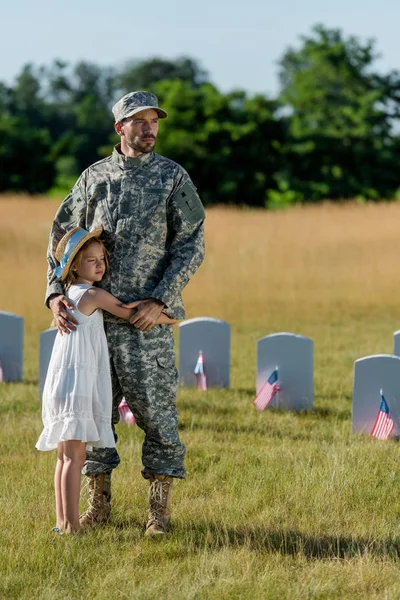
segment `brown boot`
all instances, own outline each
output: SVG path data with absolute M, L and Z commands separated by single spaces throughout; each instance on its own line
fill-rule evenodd
M 86 527 L 104 523 L 110 520 L 111 516 L 111 472 L 107 472 L 105 473 L 89 476 L 89 496 L 88 501 L 89 505 L 86 511 L 80 516 L 79 520 L 81 527 Z
M 149 512 L 145 535 L 150 536 L 163 535 L 169 530 L 170 514 L 169 506 L 171 498 L 173 478 L 166 475 L 152 474 L 149 478 L 150 482 L 149 497 Z

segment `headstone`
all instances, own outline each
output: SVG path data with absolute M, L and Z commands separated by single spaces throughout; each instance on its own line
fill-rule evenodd
M 354 379 L 352 413 L 352 432 L 371 434 L 379 409 L 381 400 L 380 393 L 381 389 L 392 414 L 395 426 L 392 436 L 400 435 L 400 356 L 382 354 L 363 357 L 354 362 Z
M 39 353 L 39 389 L 40 397 L 42 396 L 46 377 L 49 364 L 54 343 L 55 338 L 58 330 L 54 327 L 41 332 L 40 336 Z
M 23 355 L 24 325 L 24 321 L 22 317 L 8 312 L 0 311 L 0 360 L 3 378 L 3 382 L 15 382 L 22 381 Z
M 309 338 L 291 333 L 283 332 L 262 337 L 257 343 L 257 375 L 256 386 L 257 395 L 277 366 L 280 389 L 269 403 L 269 407 L 291 410 L 311 410 L 313 405 L 313 341 Z
M 399 330 L 395 332 L 394 333 L 394 349 L 393 354 L 396 356 L 400 356 L 400 330 Z
M 230 381 L 230 325 L 224 321 L 208 317 L 200 317 L 184 321 L 179 324 L 179 372 L 181 385 L 189 387 L 197 387 L 197 382 L 194 370 L 198 360 L 200 351 L 202 351 L 204 362 L 204 368 L 207 384 L 207 388 L 214 387 L 218 388 L 229 387 Z

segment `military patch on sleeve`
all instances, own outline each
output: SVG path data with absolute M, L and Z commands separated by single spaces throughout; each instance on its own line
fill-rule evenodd
M 184 216 L 189 222 L 193 224 L 202 220 L 205 218 L 205 213 L 204 208 L 195 188 L 191 183 L 187 182 L 174 194 L 173 199 L 181 210 Z
M 65 201 L 60 207 L 57 214 L 57 219 L 61 225 L 66 229 L 68 225 L 72 224 L 74 220 L 75 211 L 75 207 L 70 200 L 70 202 Z

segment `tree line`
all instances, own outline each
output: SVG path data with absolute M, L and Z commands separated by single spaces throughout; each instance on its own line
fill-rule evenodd
M 340 200 L 351 198 L 378 200 L 400 198 L 398 167 L 400 152 L 400 75 L 396 70 L 382 75 L 376 68 L 378 56 L 375 42 L 345 36 L 342 31 L 317 25 L 310 34 L 300 39 L 299 47 L 287 49 L 279 62 L 280 91 L 276 96 L 250 95 L 241 89 L 223 93 L 211 82 L 208 74 L 193 58 L 183 57 L 173 60 L 158 58 L 130 62 L 118 69 L 85 62 L 72 65 L 57 59 L 50 67 L 26 65 L 11 86 L 0 81 L 0 191 L 25 191 L 32 194 L 49 192 L 63 194 L 72 186 L 79 173 L 92 163 L 109 154 L 118 139 L 113 130 L 111 107 L 120 96 L 133 90 L 150 90 L 158 96 L 160 105 L 168 111 L 168 119 L 162 122 L 156 150 L 183 165 L 190 173 L 206 205 L 221 203 L 274 208 L 298 202 L 313 202 L 325 199 Z

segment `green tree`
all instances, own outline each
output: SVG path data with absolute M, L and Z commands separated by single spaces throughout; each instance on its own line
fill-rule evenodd
M 11 89 L 8 106 L 8 110 L 14 115 L 23 118 L 32 128 L 44 126 L 45 117 L 45 101 L 42 94 L 42 86 L 43 70 L 34 68 L 32 64 L 28 64 L 23 67 L 21 72 L 17 77 L 14 85 Z
M 168 120 L 162 121 L 157 151 L 175 160 L 187 168 L 199 189 L 206 204 L 221 203 L 260 206 L 264 206 L 266 189 L 275 186 L 273 176 L 280 163 L 279 147 L 283 142 L 283 128 L 273 115 L 277 104 L 261 96 L 250 98 L 241 90 L 225 95 L 221 93 L 211 84 L 204 84 L 196 88 L 192 87 L 189 82 L 164 80 L 154 87 L 162 106 L 168 111 Z
M 153 86 L 158 82 L 164 80 L 179 80 L 189 83 L 191 87 L 195 88 L 208 81 L 208 73 L 200 67 L 199 63 L 191 58 L 184 56 L 173 60 L 169 60 L 158 57 L 154 57 L 143 61 L 130 61 L 123 67 L 116 80 L 116 86 L 121 90 L 123 94 L 136 90 L 145 90 L 152 91 Z
M 16 79 L 14 86 L 0 85 L 0 191 L 19 190 L 34 193 L 44 192 L 51 186 L 54 176 L 54 167 L 50 159 L 51 139 L 46 124 L 46 118 L 45 114 L 46 104 L 41 92 L 41 79 L 43 74 L 40 69 L 36 69 L 31 65 L 26 65 Z
M 277 185 L 283 194 L 288 190 L 295 192 L 295 199 L 316 200 L 323 198 L 342 198 L 360 196 L 367 198 L 392 197 L 398 185 L 397 164 L 399 141 L 393 130 L 393 123 L 400 113 L 400 80 L 397 73 L 393 72 L 381 76 L 372 69 L 377 58 L 374 41 L 363 43 L 355 37 L 345 38 L 340 30 L 329 30 L 320 25 L 313 28 L 311 36 L 303 37 L 301 50 L 288 49 L 280 62 L 280 78 L 282 86 L 280 101 L 286 115 L 287 133 L 287 143 L 285 149 L 285 167 L 276 174 Z
M 115 76 L 113 69 L 100 67 L 91 63 L 81 62 L 70 69 L 67 64 L 60 61 L 55 61 L 50 69 L 46 72 L 48 84 L 48 101 L 49 127 L 51 136 L 54 142 L 52 156 L 59 169 L 60 164 L 64 164 L 63 157 L 73 155 L 78 173 L 100 158 L 99 149 L 108 141 L 112 124 L 111 106 L 113 102 L 115 90 L 114 86 Z
M 47 130 L 31 128 L 23 117 L 12 116 L 3 112 L 0 116 L 0 191 L 24 191 L 32 193 L 43 193 L 52 185 L 54 174 L 54 168 L 50 159 L 50 152 L 51 142 Z

